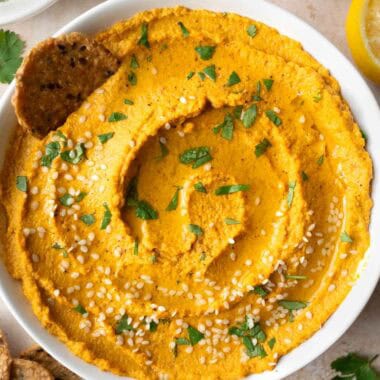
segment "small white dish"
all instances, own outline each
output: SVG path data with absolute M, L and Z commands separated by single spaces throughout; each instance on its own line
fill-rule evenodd
M 109 0 L 88 11 L 74 20 L 58 31 L 56 35 L 73 31 L 78 31 L 90 34 L 95 33 L 122 19 L 128 18 L 140 11 L 157 7 L 168 7 L 183 5 L 192 8 L 202 8 L 218 11 L 234 12 L 263 22 L 278 29 L 282 33 L 301 42 L 306 50 L 330 70 L 340 83 L 343 95 L 349 104 L 357 121 L 368 137 L 367 148 L 373 160 L 374 168 L 376 175 L 380 167 L 380 110 L 374 97 L 363 78 L 348 60 L 328 41 L 318 32 L 295 16 L 280 8 L 263 0 L 220 0 L 216 1 L 206 0 L 161 0 L 158 4 L 157 0 Z M 360 277 L 344 301 L 320 330 L 304 343 L 282 358 L 274 371 L 249 376 L 249 380 L 277 380 L 286 377 L 307 364 L 320 355 L 339 339 L 359 315 L 372 294 L 380 275 L 380 233 L 380 185 L 375 175 L 372 191 L 372 197 L 374 201 L 370 225 L 371 243 L 364 260 Z M 58 339 L 48 333 L 33 314 L 28 302 L 22 293 L 20 284 L 12 279 L 0 261 L 0 295 L 16 319 L 36 342 L 64 365 L 85 379 L 117 380 L 121 378 L 110 373 L 106 373 L 74 356 Z M 16 119 L 11 103 L 11 97 L 14 91 L 14 83 L 12 83 L 0 101 L 0 168 L 3 163 L 7 143 L 16 124 Z
M 50 6 L 58 0 L 0 0 L 0 26 L 7 24 L 23 21 L 41 12 Z

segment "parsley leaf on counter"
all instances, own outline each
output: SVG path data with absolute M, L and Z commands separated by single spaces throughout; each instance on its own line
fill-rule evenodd
M 22 62 L 21 54 L 26 44 L 20 39 L 16 33 L 6 30 L 0 29 L 0 83 L 10 83 L 13 79 L 16 72 Z
M 371 366 L 372 362 L 379 356 L 377 355 L 370 360 L 361 357 L 354 353 L 350 353 L 347 355 L 339 358 L 335 360 L 331 363 L 331 368 L 340 373 L 332 380 L 341 380 L 345 379 L 349 380 L 353 379 L 360 380 L 379 380 L 379 375 Z

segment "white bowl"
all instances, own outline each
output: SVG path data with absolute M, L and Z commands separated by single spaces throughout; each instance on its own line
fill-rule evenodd
M 58 0 L 2 0 L 0 3 L 0 26 L 6 24 L 23 21 L 41 12 L 50 6 Z
M 158 4 L 157 0 L 109 0 L 88 11 L 74 20 L 56 33 L 58 34 L 76 31 L 92 34 L 122 19 L 130 17 L 137 12 L 159 6 L 168 7 L 181 4 L 193 8 L 205 8 L 217 11 L 235 12 L 264 22 L 276 28 L 284 34 L 301 42 L 306 50 L 330 70 L 340 83 L 344 97 L 348 102 L 360 126 L 369 137 L 367 148 L 373 158 L 375 173 L 380 166 L 380 110 L 374 97 L 362 77 L 345 57 L 329 42 L 316 31 L 298 18 L 279 8 L 262 0 L 220 0 L 216 1 L 194 0 L 161 0 Z M 380 273 L 380 233 L 380 189 L 377 177 L 374 178 L 372 195 L 374 200 L 370 229 L 371 235 L 371 244 L 363 261 L 362 274 L 345 300 L 321 329 L 308 340 L 281 359 L 277 367 L 273 371 L 250 376 L 250 380 L 274 380 L 283 378 L 301 368 L 327 350 L 352 324 L 367 302 L 377 283 Z M 63 364 L 85 379 L 115 380 L 120 377 L 104 372 L 74 356 L 66 347 L 44 329 L 32 313 L 28 302 L 21 292 L 20 285 L 10 277 L 3 265 L 0 262 L 0 295 L 16 319 L 37 343 Z M 7 143 L 16 123 L 16 119 L 11 104 L 11 99 L 14 89 L 14 83 L 12 83 L 0 101 L 0 166 L 2 166 Z

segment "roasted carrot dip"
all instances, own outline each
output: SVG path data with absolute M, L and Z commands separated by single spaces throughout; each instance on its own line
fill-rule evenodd
M 339 306 L 357 279 L 359 265 L 369 244 L 370 188 L 372 167 L 363 136 L 341 94 L 336 80 L 296 42 L 263 24 L 238 15 L 176 8 L 143 12 L 98 34 L 95 38 L 122 62 L 120 68 L 99 88 L 94 91 L 60 128 L 40 140 L 18 128 L 3 171 L 1 197 L 9 222 L 3 235 L 6 265 L 12 276 L 22 281 L 24 291 L 41 323 L 80 357 L 102 369 L 139 379 L 233 379 L 273 369 L 280 358 L 313 335 Z

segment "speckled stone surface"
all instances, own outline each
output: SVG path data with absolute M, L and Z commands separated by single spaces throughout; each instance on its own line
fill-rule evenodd
M 301 370 L 290 376 L 285 380 L 327 380 L 333 377 L 330 367 L 330 362 L 337 357 L 352 351 L 359 352 L 369 356 L 380 353 L 380 286 L 379 284 L 371 299 L 357 320 L 338 342 L 333 345 L 328 351 Z M 316 28 L 342 51 L 350 59 L 349 51 L 345 39 L 344 23 L 350 0 L 270 0 L 274 3 L 290 11 L 306 21 Z M 17 32 L 27 43 L 27 49 L 48 36 L 72 19 L 86 10 L 102 2 L 98 0 L 59 0 L 57 3 L 43 13 L 25 22 L 5 26 L 5 28 Z M 8 336 L 13 354 L 17 354 L 21 350 L 31 345 L 32 341 L 9 313 L 4 305 L 0 300 L 0 328 L 4 330 Z M 380 103 L 380 88 L 370 84 L 370 85 Z M 0 84 L 0 96 L 5 91 L 6 86 Z M 374 364 L 380 371 L 380 358 Z

